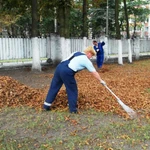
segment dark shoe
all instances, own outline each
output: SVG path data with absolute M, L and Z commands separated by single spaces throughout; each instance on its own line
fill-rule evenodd
M 50 106 L 44 105 L 43 106 L 44 110 L 49 111 L 50 111 Z
M 78 111 L 72 111 L 74 112 L 69 112 L 72 114 L 78 114 Z

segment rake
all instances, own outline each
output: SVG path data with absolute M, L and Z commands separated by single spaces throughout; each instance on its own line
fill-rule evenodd
M 132 109 L 123 103 L 112 91 L 106 84 L 104 85 L 111 94 L 116 98 L 118 102 L 127 113 L 130 117 L 132 119 L 136 118 L 137 117 L 137 113 Z

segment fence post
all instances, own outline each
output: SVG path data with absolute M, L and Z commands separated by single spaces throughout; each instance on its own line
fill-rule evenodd
M 64 58 L 65 60 L 67 56 L 68 57 L 71 53 L 71 44 L 70 39 L 65 39 L 63 36 L 61 39 L 61 51 L 62 57 L 61 57 L 63 61 Z
M 51 58 L 55 64 L 55 52 L 56 46 L 55 39 L 55 35 L 54 34 L 50 34 L 50 39 L 51 45 L 50 43 L 51 49 L 50 47 L 51 51 Z
M 87 46 L 86 42 L 87 44 L 87 37 L 83 37 L 83 47 L 82 51 L 86 49 L 86 44 Z
M 37 70 L 41 71 L 40 56 L 39 45 L 39 41 L 38 37 L 33 37 L 35 38 L 31 38 L 32 42 L 32 49 L 33 53 L 32 66 L 32 70 Z
M 64 58 L 62 59 L 64 59 L 70 55 L 71 53 L 71 43 L 70 39 L 66 39 L 66 41 L 65 46 L 66 44 L 65 50 L 62 51 L 66 53 L 66 54 Z
M 117 40 L 118 42 L 118 64 L 122 65 L 123 64 L 122 55 L 122 41 L 121 40 Z
M 138 60 L 139 58 L 140 46 L 140 42 L 139 38 L 136 38 L 134 41 L 134 45 L 135 59 Z
M 128 59 L 131 64 L 132 62 L 132 56 L 131 45 L 131 41 L 132 40 L 128 39 L 128 48 L 129 46 Z
M 105 37 L 104 40 L 105 43 L 104 48 L 104 53 L 105 61 L 109 60 L 108 59 L 108 46 L 109 48 L 108 41 L 108 37 Z
M 51 47 L 51 58 L 53 61 L 54 65 L 56 65 L 60 62 L 62 57 L 62 53 L 60 52 L 62 52 L 62 48 L 61 39 L 60 37 L 54 34 L 51 34 L 51 45 L 50 43 Z
M 50 37 L 46 37 L 46 56 L 47 58 L 51 58 L 51 46 Z

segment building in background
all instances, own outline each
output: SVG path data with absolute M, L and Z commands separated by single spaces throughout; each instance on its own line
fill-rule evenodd
M 149 38 L 150 40 L 150 13 L 149 16 L 148 15 L 144 22 L 136 22 L 136 29 L 134 29 L 135 25 L 135 21 L 133 16 L 131 14 L 129 21 L 130 33 L 131 37 L 135 38 L 136 37 L 145 38 Z M 146 6 L 141 6 L 147 8 L 150 10 L 150 4 Z

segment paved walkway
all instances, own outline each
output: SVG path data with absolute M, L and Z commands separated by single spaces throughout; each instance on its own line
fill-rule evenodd
M 32 65 L 32 60 L 27 60 L 29 61 L 19 61 L 9 62 L 11 61 L 5 62 L 7 61 L 3 62 L 0 62 L 0 69 L 2 68 L 6 69 L 4 68 L 8 69 L 13 68 L 17 67 L 15 68 L 22 67 L 31 67 Z M 107 59 L 106 61 L 105 59 L 105 63 L 117 63 L 118 61 L 118 55 L 109 55 Z M 145 59 L 150 58 L 150 53 L 142 53 L 139 55 L 139 59 Z M 41 65 L 44 66 L 52 65 L 52 63 L 47 63 L 47 62 L 46 58 L 45 60 L 41 60 Z M 128 54 L 124 54 L 122 57 L 123 61 L 124 62 L 128 62 Z M 136 60 L 135 56 L 133 54 L 132 61 Z M 93 57 L 93 59 L 91 61 L 95 62 L 96 58 L 95 60 L 96 57 Z

